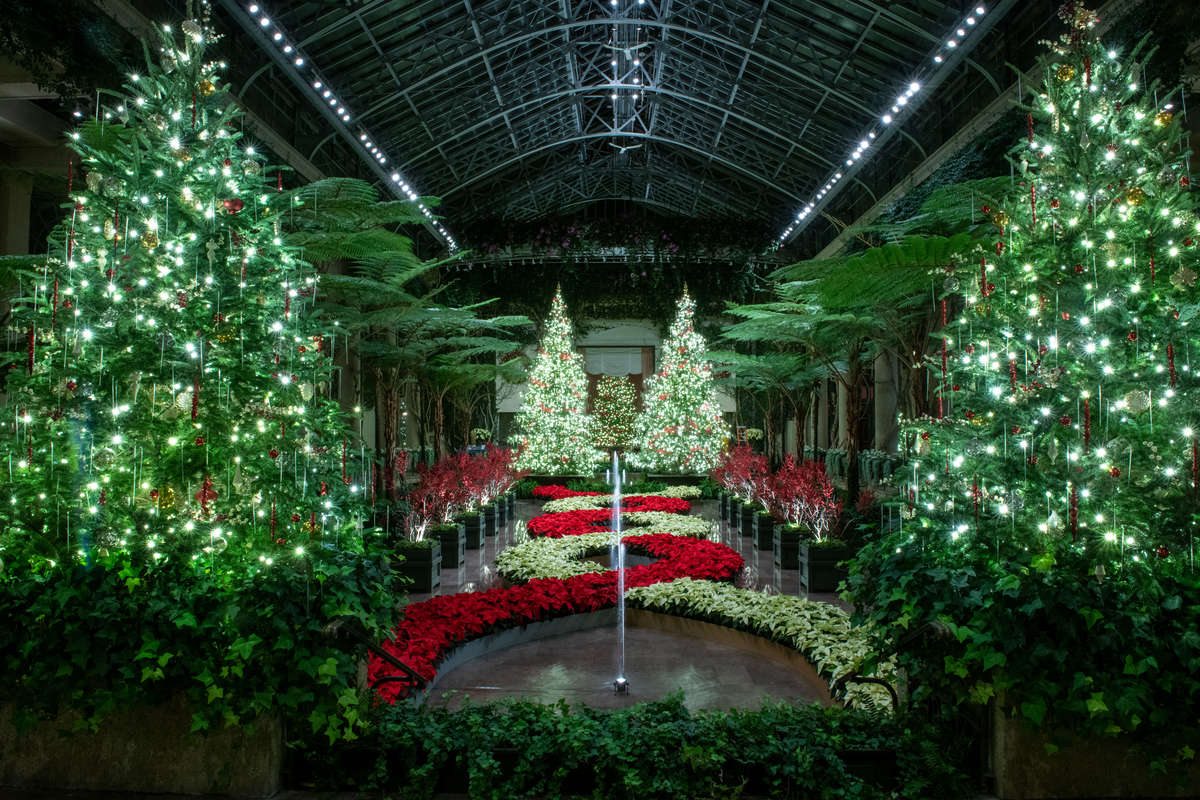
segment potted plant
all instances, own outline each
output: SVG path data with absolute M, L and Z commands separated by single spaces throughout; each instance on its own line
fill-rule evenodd
M 798 463 L 789 455 L 770 481 L 771 504 L 775 515 L 784 524 L 776 526 L 773 542 L 774 559 L 781 568 L 795 568 L 801 571 L 801 583 L 810 591 L 832 591 L 836 589 L 836 579 L 832 588 L 815 588 L 812 564 L 816 564 L 815 577 L 821 587 L 828 586 L 833 565 L 848 557 L 838 546 L 844 544 L 831 538 L 831 530 L 841 511 L 841 502 L 835 498 L 834 488 L 821 462 L 805 461 Z

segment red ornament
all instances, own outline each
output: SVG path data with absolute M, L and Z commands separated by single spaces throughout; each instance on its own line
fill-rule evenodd
M 186 293 L 182 291 L 178 291 L 176 300 L 178 307 L 182 309 L 187 307 L 188 302 Z
M 1022 430 L 1021 426 L 1015 425 L 1011 427 L 1011 434 L 1015 436 L 1016 435 L 1020 434 L 1021 430 Z
M 1071 417 L 1068 415 L 1062 415 L 1059 419 L 1059 423 L 1064 426 L 1069 426 L 1071 423 Z
M 206 475 L 203 482 L 201 489 L 196 493 L 195 498 L 201 505 L 201 512 L 203 516 L 207 517 L 209 513 L 208 504 L 216 500 L 218 495 L 213 488 L 213 483 L 210 477 Z
M 976 415 L 974 411 L 969 410 L 965 412 L 965 418 L 968 420 L 973 420 Z
M 205 438 L 202 436 L 196 436 L 193 443 L 197 446 L 204 446 L 206 442 Z
M 65 385 L 65 388 L 69 391 L 75 391 L 78 385 L 76 381 L 72 380 L 68 380 Z
M 972 344 L 968 344 L 964 349 L 967 354 L 973 354 L 975 351 L 975 346 Z
M 1002 255 L 1004 251 L 1006 246 L 1003 241 L 997 241 L 995 244 L 995 251 L 997 255 Z
M 922 441 L 929 441 L 931 438 L 931 433 L 928 431 L 924 431 L 920 434 Z
M 159 498 L 160 494 L 157 489 L 152 489 L 149 494 L 150 499 L 155 501 Z
M 328 496 L 328 486 L 326 482 L 322 481 L 319 488 L 319 496 Z
M 274 448 L 270 449 L 268 454 L 271 459 L 277 459 L 280 453 L 278 449 Z
M 226 157 L 223 161 L 223 166 L 228 167 L 232 166 L 232 160 Z
M 961 386 L 958 384 L 953 384 L 951 388 L 953 392 L 957 392 L 961 391 Z
M 1075 274 L 1083 274 L 1085 270 L 1084 266 L 1081 264 L 1075 264 L 1073 268 Z
M 991 206 L 986 204 L 981 207 L 982 213 L 986 215 L 990 215 L 991 211 Z
M 1109 471 L 1110 476 L 1114 478 L 1118 478 L 1121 476 L 1121 472 L 1120 467 L 1112 466 Z
M 1167 558 L 1170 552 L 1168 548 L 1164 545 L 1160 545 L 1155 549 L 1156 556 L 1160 558 Z
M 1180 187 L 1186 188 L 1190 186 L 1190 181 L 1189 177 L 1185 175 L 1180 178 L 1179 183 Z
M 1069 312 L 1063 311 L 1060 316 L 1061 316 L 1062 320 L 1067 321 L 1069 321 L 1071 317 Z
M 297 523 L 301 521 L 301 516 L 297 513 L 293 513 L 291 516 L 291 520 L 293 523 Z
M 241 212 L 244 208 L 245 204 L 243 200 L 239 198 L 230 198 L 222 201 L 222 205 L 229 214 L 235 215 Z
M 1059 209 L 1061 204 L 1060 200 L 1057 198 L 1052 198 L 1050 202 L 1051 209 Z
M 1135 330 L 1130 330 L 1127 335 L 1127 340 L 1131 342 L 1135 342 L 1139 336 Z
M 107 501 L 107 496 L 106 489 L 102 489 L 98 498 L 98 505 L 102 506 L 106 505 Z

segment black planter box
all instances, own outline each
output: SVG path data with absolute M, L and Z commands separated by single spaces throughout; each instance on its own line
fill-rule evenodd
M 484 530 L 483 514 L 477 511 L 468 513 L 460 517 L 459 521 L 463 526 L 466 537 L 466 549 L 473 550 L 479 549 L 483 546 Z
M 804 532 L 798 529 L 789 529 L 781 524 L 775 526 L 773 537 L 773 552 L 775 565 L 782 569 L 799 569 L 799 549 L 802 536 Z
M 504 497 L 507 507 L 507 511 L 511 519 L 515 511 L 516 499 L 516 493 L 510 492 Z
M 495 536 L 498 529 L 497 519 L 498 515 L 497 509 L 494 504 L 490 504 L 482 509 L 484 520 L 484 536 Z
M 730 498 L 726 492 L 722 491 L 719 496 L 719 500 L 720 518 L 724 521 L 728 521 L 729 515 L 729 506 Z
M 508 514 L 507 503 L 501 497 L 492 503 L 492 506 L 496 509 L 497 527 L 503 526 L 506 523 Z
M 740 510 L 742 506 L 741 500 L 731 496 L 730 500 L 727 519 L 731 530 L 736 532 L 740 526 L 741 516 Z
M 768 551 L 773 550 L 774 544 L 774 538 L 775 520 L 768 514 L 760 512 L 755 515 L 753 525 L 753 536 L 755 549 L 763 551 Z
M 740 511 L 741 517 L 738 528 L 740 535 L 749 537 L 753 535 L 754 522 L 759 512 L 759 508 L 757 504 L 742 504 Z
M 442 567 L 453 569 L 457 568 L 465 563 L 466 541 L 465 525 L 460 522 L 452 528 L 441 530 L 435 530 L 434 533 L 440 541 L 442 553 Z
M 802 542 L 799 549 L 800 584 L 809 592 L 836 592 L 839 582 L 847 577 L 849 570 L 838 564 L 855 556 L 855 551 L 849 546 L 842 544 L 830 546 L 814 546 L 809 542 Z
M 436 543 L 429 547 L 407 547 L 398 549 L 397 554 L 403 557 L 403 561 L 398 563 L 398 570 L 401 575 L 411 581 L 406 591 L 417 593 L 428 593 L 440 584 L 440 575 L 442 563 L 442 552 L 440 543 Z

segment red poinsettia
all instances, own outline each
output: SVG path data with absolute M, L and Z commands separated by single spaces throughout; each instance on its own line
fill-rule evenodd
M 527 527 L 528 534 L 535 537 L 560 538 L 564 536 L 577 535 L 611 529 L 612 517 L 612 509 L 600 508 L 542 514 L 530 520 Z M 656 511 L 669 513 L 684 514 L 690 512 L 690 505 L 686 500 L 653 496 L 631 496 L 622 500 L 622 513 Z
M 553 484 L 551 485 L 539 486 L 534 488 L 532 493 L 533 499 L 546 500 L 556 500 L 570 497 L 589 496 L 597 496 L 601 494 L 600 492 L 584 492 L 572 490 L 563 485 Z

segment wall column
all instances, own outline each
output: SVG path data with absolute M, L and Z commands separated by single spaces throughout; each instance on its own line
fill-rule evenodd
M 837 423 L 838 427 L 835 447 L 842 449 L 848 449 L 851 434 L 848 416 L 848 394 L 843 382 L 837 382 Z
M 30 211 L 33 182 L 33 175 L 19 173 L 0 174 L 0 254 L 24 254 L 29 253 Z

